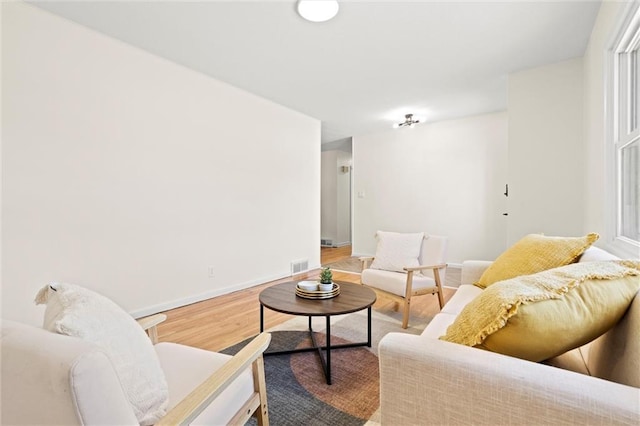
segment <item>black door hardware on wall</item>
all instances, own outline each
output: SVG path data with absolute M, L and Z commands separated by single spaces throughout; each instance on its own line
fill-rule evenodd
M 509 191 L 508 184 L 505 184 L 505 190 L 504 194 L 507 198 L 509 195 Z M 508 213 L 503 213 L 503 216 L 508 216 Z

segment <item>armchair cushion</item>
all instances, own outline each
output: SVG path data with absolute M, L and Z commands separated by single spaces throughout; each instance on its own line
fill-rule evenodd
M 142 425 L 153 424 L 166 413 L 168 402 L 168 390 L 166 380 L 153 346 L 145 333 L 133 318 L 108 298 L 82 287 L 64 283 L 53 283 L 40 290 L 36 298 L 36 304 L 47 303 L 43 328 L 64 335 L 73 336 L 98 345 L 105 351 L 116 371 L 125 394 L 131 405 L 138 421 Z
M 401 273 L 384 270 L 368 269 L 364 269 L 361 275 L 361 281 L 367 285 L 402 297 L 406 297 L 406 287 L 407 277 L 406 273 Z M 412 281 L 412 291 L 436 286 L 435 279 L 418 274 L 414 274 Z
M 482 348 L 508 355 L 537 362 L 556 356 L 587 343 L 606 332 L 621 319 L 639 288 L 640 262 L 626 261 L 606 261 L 575 264 L 494 284 L 485 290 L 465 307 L 442 339 L 448 341 Z
M 496 282 L 523 275 L 527 275 L 562 266 L 575 262 L 599 237 L 597 233 L 591 233 L 583 237 L 552 237 L 536 234 L 527 235 L 517 242 L 498 257 L 484 272 L 478 281 L 473 283 L 482 289 Z
M 203 382 L 203 378 L 207 378 L 233 357 L 227 355 L 173 343 L 163 342 L 154 346 L 169 384 L 171 406 L 168 408 L 172 409 L 174 404 L 182 400 L 194 389 Z M 238 410 L 239 402 L 246 401 L 254 393 L 254 385 L 251 366 L 235 380 L 208 406 L 198 416 L 192 425 L 219 425 L 228 424 Z
M 402 233 L 378 231 L 376 235 L 378 240 L 375 257 L 371 265 L 371 269 L 376 269 L 400 272 L 405 272 L 403 268 L 419 266 L 419 258 L 424 233 Z

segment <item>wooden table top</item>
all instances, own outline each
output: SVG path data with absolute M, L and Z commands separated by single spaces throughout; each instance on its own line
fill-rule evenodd
M 311 316 L 321 316 L 346 314 L 358 311 L 367 308 L 377 301 L 375 292 L 366 286 L 344 282 L 336 282 L 340 287 L 340 294 L 334 298 L 326 299 L 307 299 L 297 296 L 295 290 L 297 282 L 285 282 L 287 283 L 277 284 L 262 291 L 259 296 L 259 300 L 262 305 L 272 310 L 287 314 Z

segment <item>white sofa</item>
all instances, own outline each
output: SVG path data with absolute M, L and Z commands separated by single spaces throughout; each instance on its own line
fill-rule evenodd
M 472 285 L 492 262 L 482 261 L 465 261 L 462 270 L 462 284 L 450 300 L 419 336 L 400 333 L 390 333 L 381 340 L 379 347 L 381 399 L 381 420 L 383 425 L 528 424 L 578 425 L 605 424 L 640 425 L 640 296 L 636 296 L 626 314 L 615 327 L 591 343 L 543 363 L 535 363 L 479 349 L 438 340 L 468 302 L 481 293 L 481 289 Z M 612 254 L 593 246 L 580 257 L 580 262 L 616 259 Z

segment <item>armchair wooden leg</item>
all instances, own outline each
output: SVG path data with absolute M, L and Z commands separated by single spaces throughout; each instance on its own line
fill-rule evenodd
M 407 330 L 408 326 L 410 311 L 410 298 L 405 298 L 405 301 L 403 311 L 403 317 L 402 328 Z
M 259 426 L 269 426 L 269 419 L 266 388 L 264 364 L 263 356 L 259 356 L 253 364 L 254 390 L 260 393 L 260 407 L 254 412 Z
M 439 289 L 437 295 L 438 293 L 438 298 L 441 311 L 444 306 L 444 303 L 442 289 Z
M 412 287 L 413 271 L 408 271 L 407 275 L 405 292 L 404 303 L 403 319 L 402 328 L 405 329 L 408 327 L 409 316 L 410 310 L 410 302 L 412 294 Z
M 444 304 L 443 294 L 439 271 L 438 269 L 434 269 L 434 277 L 438 291 L 437 292 L 440 308 L 441 309 L 443 308 Z

